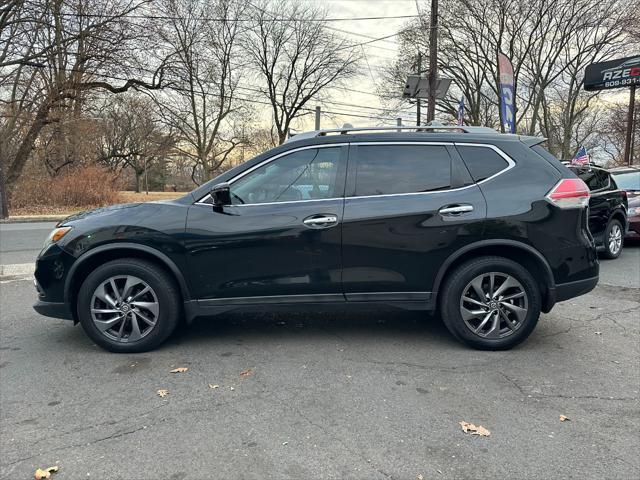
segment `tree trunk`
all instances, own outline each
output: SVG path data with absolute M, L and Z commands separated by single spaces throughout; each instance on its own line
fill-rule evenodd
M 137 171 L 139 170 L 134 170 L 135 174 L 135 191 L 136 193 L 140 193 L 140 184 L 141 176 L 142 172 Z
M 0 219 L 4 219 L 8 218 L 8 207 L 6 190 L 3 170 L 1 162 L 0 164 Z
M 36 141 L 43 127 L 47 124 L 49 111 L 54 100 L 48 97 L 40 106 L 32 123 L 21 143 L 12 162 L 10 162 L 7 171 L 5 186 L 9 192 L 20 176 L 28 159 Z

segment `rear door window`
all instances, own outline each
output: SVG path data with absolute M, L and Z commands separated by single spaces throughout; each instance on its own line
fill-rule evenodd
M 508 162 L 494 150 L 492 148 L 473 146 L 457 146 L 456 148 L 462 157 L 474 181 L 479 182 L 488 178 L 505 169 L 509 166 Z
M 443 190 L 450 188 L 451 184 L 451 160 L 445 146 L 429 145 L 357 145 L 356 196 L 369 196 L 389 194 L 416 193 Z

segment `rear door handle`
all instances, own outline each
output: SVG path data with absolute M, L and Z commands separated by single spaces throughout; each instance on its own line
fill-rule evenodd
M 313 215 L 304 219 L 303 222 L 307 227 L 312 228 L 327 228 L 335 225 L 338 223 L 338 219 L 336 215 L 332 214 L 316 214 L 318 215 Z
M 471 212 L 474 210 L 474 206 L 467 204 L 461 205 L 449 205 L 441 207 L 438 212 L 442 215 L 453 216 L 462 215 L 460 214 Z

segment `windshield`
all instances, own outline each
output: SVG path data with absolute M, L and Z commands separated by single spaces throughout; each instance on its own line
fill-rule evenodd
M 616 183 L 619 188 L 625 190 L 640 190 L 640 171 L 631 171 L 629 172 L 624 172 L 618 173 L 612 172 Z

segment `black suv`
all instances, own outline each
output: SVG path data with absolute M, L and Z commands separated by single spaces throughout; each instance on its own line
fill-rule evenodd
M 580 177 L 589 188 L 591 195 L 589 203 L 589 229 L 594 238 L 597 248 L 605 258 L 614 259 L 620 256 L 623 248 L 623 239 L 628 228 L 627 213 L 628 202 L 626 191 L 619 189 L 611 174 L 606 170 L 590 165 L 583 166 L 569 166 L 570 170 Z
M 433 311 L 438 309 L 451 334 L 468 345 L 484 349 L 507 349 L 524 340 L 534 328 L 541 312 L 549 312 L 556 302 L 589 292 L 598 282 L 599 266 L 593 240 L 587 226 L 589 192 L 584 182 L 538 145 L 543 139 L 500 134 L 487 128 L 422 127 L 414 132 L 342 129 L 301 134 L 282 145 L 260 155 L 174 201 L 112 206 L 68 217 L 52 233 L 37 260 L 35 275 L 39 299 L 34 308 L 44 315 L 75 320 L 98 345 L 115 352 L 139 352 L 155 348 L 170 336 L 181 318 L 207 317 L 240 308 L 291 309 L 338 307 L 363 308 L 391 307 Z

